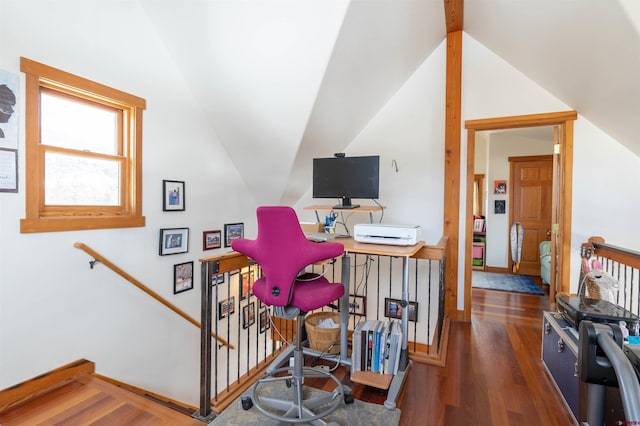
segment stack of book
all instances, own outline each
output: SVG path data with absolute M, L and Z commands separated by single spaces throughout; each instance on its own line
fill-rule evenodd
M 402 343 L 402 335 L 401 326 L 398 321 L 391 320 L 386 322 L 375 320 L 366 320 L 359 323 L 354 330 L 352 338 L 352 372 L 359 371 L 365 371 L 382 374 L 397 374 Z

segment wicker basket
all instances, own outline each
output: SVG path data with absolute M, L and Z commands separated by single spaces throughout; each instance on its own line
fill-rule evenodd
M 340 324 L 340 317 L 339 313 L 333 312 L 318 312 L 307 315 L 305 319 L 305 326 L 310 348 L 322 352 L 330 354 L 336 354 L 340 352 L 340 327 L 334 328 L 319 328 L 315 326 L 324 319 L 329 318 L 333 318 L 333 320 L 336 324 Z

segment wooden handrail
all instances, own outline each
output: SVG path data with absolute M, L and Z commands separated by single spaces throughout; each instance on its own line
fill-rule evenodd
M 604 237 L 591 237 L 583 246 L 592 246 L 596 255 L 614 260 L 637 269 L 640 269 L 640 252 L 605 243 Z
M 446 252 L 446 248 L 448 243 L 448 236 L 442 236 L 436 245 L 425 245 L 412 257 L 420 259 L 429 260 L 443 260 L 445 256 Z
M 76 242 L 73 246 L 84 251 L 98 261 L 103 264 L 116 273 L 173 311 L 197 327 L 201 329 L 201 324 L 184 312 L 153 291 L 129 274 L 124 271 L 120 268 L 88 246 L 84 243 Z M 234 346 L 212 332 L 211 334 L 220 344 L 227 346 L 231 349 L 234 349 Z

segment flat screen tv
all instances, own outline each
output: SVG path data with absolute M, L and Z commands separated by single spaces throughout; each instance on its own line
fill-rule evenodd
M 313 158 L 313 177 L 312 194 L 313 198 L 332 198 L 341 200 L 340 204 L 333 206 L 334 209 L 352 209 L 360 206 L 351 203 L 351 199 L 377 199 L 379 195 L 379 156 L 361 156 L 355 157 L 338 156 L 329 158 Z

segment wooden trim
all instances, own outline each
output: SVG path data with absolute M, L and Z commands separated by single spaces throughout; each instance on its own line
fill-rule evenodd
M 554 186 L 558 187 L 560 204 L 558 246 L 558 291 L 568 292 L 570 285 L 571 220 L 573 152 L 573 120 L 577 119 L 576 111 L 558 112 L 464 121 L 467 132 L 467 195 L 465 243 L 464 288 L 464 308 L 463 317 L 464 321 L 470 321 L 471 315 L 471 250 L 473 235 L 472 208 L 469 204 L 469 193 L 472 189 L 473 179 L 469 179 L 469 174 L 473 173 L 474 163 L 473 150 L 475 146 L 475 132 L 481 130 L 493 130 L 526 127 L 549 126 L 560 126 L 562 134 L 560 146 L 560 174 L 559 178 L 554 177 Z M 459 191 L 455 185 L 449 186 L 445 180 L 445 194 L 452 191 Z M 491 267 L 484 270 L 490 271 Z
M 546 161 L 553 158 L 551 157 L 553 157 L 550 153 L 549 155 L 545 155 L 525 156 L 518 156 L 508 157 L 508 162 L 513 163 L 521 162 L 538 161 Z
M 561 112 L 545 113 L 504 117 L 491 118 L 485 119 L 465 120 L 465 129 L 472 129 L 477 131 L 486 130 L 492 130 L 507 129 L 527 127 L 534 127 L 556 125 L 569 121 L 577 120 L 577 111 L 565 111 Z
M 558 200 L 560 200 L 559 211 L 559 232 L 557 246 L 559 252 L 557 256 L 558 263 L 557 268 L 558 273 L 557 277 L 556 288 L 556 292 L 569 292 L 570 288 L 571 270 L 571 236 L 572 214 L 572 189 L 573 167 L 573 149 L 574 137 L 573 135 L 574 121 L 567 121 L 560 126 L 562 134 L 561 140 L 560 167 L 560 179 Z
M 464 9 L 464 0 L 444 0 L 445 17 L 446 27 L 447 33 L 459 31 L 463 31 Z
M 146 100 L 130 94 L 93 81 L 72 74 L 38 62 L 29 59 L 21 56 L 20 61 L 21 71 L 27 74 L 37 75 L 45 80 L 51 85 L 56 86 L 61 85 L 74 88 L 82 87 L 87 89 L 89 92 L 100 95 L 106 99 L 114 100 L 118 103 L 125 102 L 131 106 L 146 109 Z
M 93 374 L 95 370 L 95 363 L 84 359 L 81 359 L 58 368 L 8 388 L 0 392 L 0 413 L 1 413 L 14 406 L 52 390 L 62 386 L 70 381 L 75 379 L 82 375 L 89 374 Z
M 457 310 L 458 288 L 458 272 L 459 256 L 458 247 L 459 243 L 460 179 L 461 147 L 461 106 L 462 86 L 461 82 L 462 68 L 462 30 L 447 33 L 446 78 L 445 133 L 444 180 L 445 184 L 443 208 L 444 212 L 443 225 L 443 234 L 449 236 L 450 242 L 447 246 L 447 261 L 445 269 L 445 282 L 450 283 L 445 290 L 445 317 Z
M 144 216 L 139 217 L 133 216 L 120 216 L 98 217 L 87 218 L 70 216 L 66 217 L 59 217 L 26 218 L 20 220 L 20 233 L 56 232 L 80 230 L 107 229 L 112 228 L 144 227 L 146 220 Z
M 438 261 L 446 259 L 446 252 L 448 240 L 448 236 L 442 236 L 438 243 L 435 245 L 426 245 L 421 248 L 411 257 L 419 259 L 438 260 Z
M 457 318 L 466 321 L 470 321 L 471 317 L 471 287 L 466 285 L 467 282 L 471 282 L 472 268 L 468 263 L 472 262 L 473 234 L 473 194 L 475 154 L 475 130 L 469 130 L 467 136 L 467 153 L 466 176 L 466 185 L 467 189 L 465 213 L 466 233 L 467 238 L 465 240 L 464 253 L 465 265 L 463 275 L 463 280 L 465 284 L 463 295 L 464 295 L 463 310 Z M 487 271 L 486 260 L 486 253 L 485 255 L 484 270 Z M 458 285 L 457 279 L 455 284 Z
M 74 247 L 84 251 L 98 261 L 103 264 L 129 282 L 134 285 L 147 294 L 152 297 L 177 314 L 192 324 L 201 329 L 201 324 L 197 321 L 159 295 L 113 263 L 83 243 L 75 242 Z M 222 344 L 227 346 L 231 349 L 235 348 L 225 340 L 212 332 L 211 335 Z
M 450 318 L 444 318 L 441 338 L 439 346 L 439 351 L 431 352 L 432 345 L 430 345 L 424 349 L 421 347 L 427 345 L 416 344 L 414 347 L 413 343 L 409 343 L 409 358 L 415 362 L 438 366 L 446 366 L 448 343 L 450 328 Z

